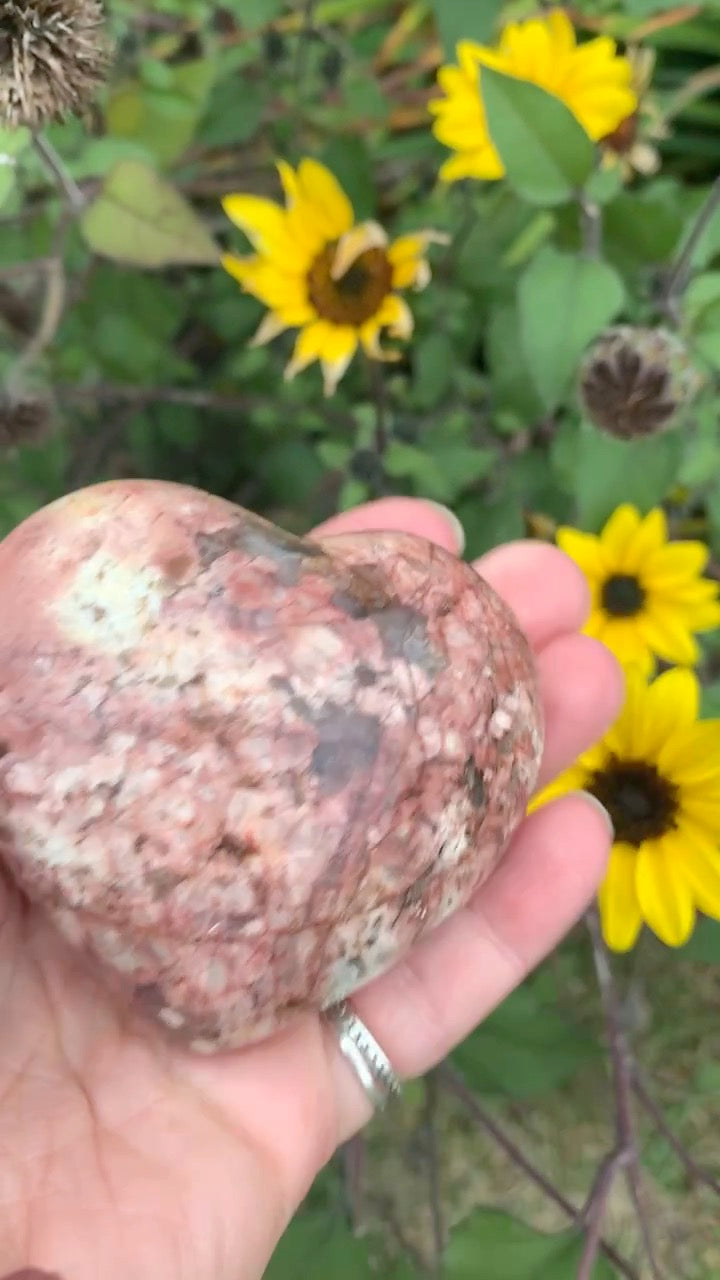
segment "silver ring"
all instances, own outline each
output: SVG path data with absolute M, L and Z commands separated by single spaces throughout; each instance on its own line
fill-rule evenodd
M 337 1035 L 340 1051 L 353 1069 L 360 1084 L 375 1109 L 383 1109 L 391 1097 L 400 1095 L 401 1083 L 385 1053 L 361 1020 L 353 1011 L 346 1000 L 325 1009 L 324 1016 Z

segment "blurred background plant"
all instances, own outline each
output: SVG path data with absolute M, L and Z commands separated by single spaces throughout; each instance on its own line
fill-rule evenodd
M 397 491 L 449 503 L 464 522 L 470 556 L 518 535 L 559 540 L 585 571 L 594 593 L 592 624 L 626 661 L 634 648 L 644 671 L 685 661 L 700 679 L 661 676 L 640 694 L 658 711 L 666 689 L 680 689 L 687 754 L 673 763 L 649 720 L 641 759 L 618 731 L 589 778 L 620 823 L 616 880 L 583 925 L 455 1054 L 362 1137 L 322 1176 L 276 1252 L 269 1279 L 432 1275 L 454 1280 L 716 1279 L 720 1272 L 720 1029 L 720 873 L 713 861 L 720 829 L 718 727 L 696 721 L 720 716 L 720 639 L 716 621 L 720 552 L 720 1 L 586 0 L 559 12 L 521 0 L 157 0 L 150 10 L 138 0 L 0 0 L 0 533 L 66 490 L 113 476 L 156 476 L 197 485 L 254 508 L 295 532 L 366 499 Z M 653 802 L 669 832 L 668 881 L 635 876 L 652 823 L 638 828 L 637 806 Z M 692 861 L 676 832 L 689 804 L 697 819 Z

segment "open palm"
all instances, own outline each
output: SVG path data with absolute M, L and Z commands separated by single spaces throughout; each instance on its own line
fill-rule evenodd
M 337 1146 L 369 1118 L 369 1107 L 321 1019 L 307 1016 L 273 1039 L 241 1051 L 204 1059 L 169 1046 L 155 1030 L 118 1012 L 101 986 L 9 884 L 0 884 L 0 1275 L 29 1267 L 72 1280 L 258 1280 L 281 1232 L 315 1175 Z M 508 856 L 469 906 L 444 923 L 403 962 L 355 996 L 353 1004 L 403 1076 L 420 1074 L 446 1054 L 546 953 L 586 906 L 602 873 L 610 836 L 603 814 L 583 796 L 569 796 L 539 811 L 524 823 Z M 479 568 L 513 607 L 537 652 L 547 723 L 543 782 L 565 766 L 603 730 L 618 710 L 622 687 L 613 661 L 602 647 L 578 633 L 587 605 L 584 583 L 574 566 L 552 547 L 531 543 L 506 546 L 485 557 Z M 427 503 L 390 498 L 332 520 L 320 532 L 383 528 L 405 529 L 458 551 L 457 535 L 447 517 Z

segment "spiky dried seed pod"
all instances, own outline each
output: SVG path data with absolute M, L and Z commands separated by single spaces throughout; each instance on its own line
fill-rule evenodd
M 621 325 L 605 330 L 585 354 L 580 373 L 580 392 L 584 410 L 593 424 L 610 435 L 625 440 L 650 436 L 675 425 L 701 385 L 701 376 L 691 362 L 686 346 L 676 335 L 662 328 L 649 328 Z
M 103 31 L 103 15 L 100 0 L 0 0 L 0 123 L 16 127 L 24 125 L 36 129 L 46 122 L 79 112 L 91 99 L 104 78 L 109 54 Z

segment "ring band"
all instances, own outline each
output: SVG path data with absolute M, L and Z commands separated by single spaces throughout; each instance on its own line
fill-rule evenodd
M 361 1020 L 353 1011 L 346 1000 L 325 1009 L 324 1016 L 337 1035 L 340 1051 L 353 1069 L 360 1084 L 375 1109 L 383 1109 L 391 1097 L 399 1095 L 401 1091 L 401 1083 L 385 1053 Z

